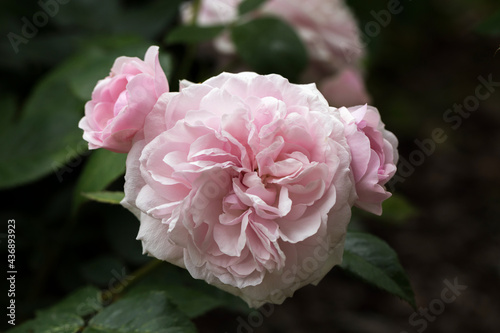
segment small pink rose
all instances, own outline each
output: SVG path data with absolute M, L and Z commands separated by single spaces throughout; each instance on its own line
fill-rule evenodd
M 362 105 L 370 102 L 370 97 L 365 88 L 363 78 L 360 72 L 353 68 L 346 68 L 336 75 L 324 79 L 319 85 L 319 89 L 323 94 L 331 106 L 339 107 L 346 106 Z
M 79 121 L 79 127 L 84 130 L 83 138 L 89 143 L 89 149 L 105 148 L 115 152 L 126 153 L 130 150 L 134 136 L 142 130 L 145 118 L 152 109 L 161 94 L 169 91 L 168 82 L 158 60 L 158 46 L 151 46 L 146 53 L 144 61 L 135 57 L 120 57 L 116 59 L 109 76 L 98 82 L 92 94 L 92 99 L 85 104 L 85 116 Z
M 338 110 L 345 125 L 345 132 L 348 144 L 351 150 L 352 158 L 351 166 L 354 177 L 358 198 L 355 205 L 369 212 L 379 215 L 383 212 L 381 205 L 383 201 L 391 196 L 384 186 L 396 172 L 396 166 L 398 158 L 397 146 L 398 142 L 393 133 L 385 129 L 385 125 L 381 120 L 380 115 L 377 109 L 371 106 L 364 105 L 347 108 L 343 107 Z
M 134 143 L 127 160 L 124 206 L 137 215 L 141 223 L 138 237 L 142 242 L 144 252 L 187 269 L 193 277 L 201 279 L 241 297 L 255 308 L 267 302 L 280 303 L 304 285 L 318 283 L 331 268 L 341 262 L 346 231 L 355 195 L 349 163 L 351 159 L 340 117 L 313 85 L 295 85 L 279 75 L 260 75 L 244 72 L 237 74 L 223 73 L 200 84 L 181 83 L 181 92 L 163 94 L 146 120 L 143 139 Z

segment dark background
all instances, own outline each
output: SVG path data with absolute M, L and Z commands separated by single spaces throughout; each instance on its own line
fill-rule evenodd
M 400 1 L 404 11 L 396 15 L 375 34 L 367 28 L 377 22 L 374 14 L 387 9 L 388 0 L 358 1 L 350 0 L 350 4 L 358 17 L 360 28 L 367 37 L 366 73 L 368 90 L 388 129 L 395 133 L 400 143 L 399 150 L 402 160 L 410 161 L 420 149 L 415 140 L 429 142 L 435 129 L 442 129 L 447 139 L 433 148 L 395 188 L 397 195 L 407 199 L 415 209 L 401 219 L 389 220 L 356 213 L 353 221 L 354 227 L 371 232 L 388 242 L 396 251 L 409 276 L 420 308 L 427 308 L 440 298 L 447 279 L 468 287 L 438 315 L 412 326 L 409 320 L 414 311 L 409 305 L 346 274 L 334 268 L 317 287 L 309 286 L 302 289 L 267 316 L 235 313 L 224 309 L 214 310 L 195 320 L 200 332 L 368 332 L 372 333 L 401 332 L 497 332 L 500 328 L 500 225 L 500 86 L 494 87 L 495 91 L 456 126 L 445 118 L 448 110 L 474 96 L 481 77 L 500 82 L 500 53 L 494 54 L 500 45 L 500 35 L 479 33 L 478 25 L 500 8 L 496 0 L 461 1 Z M 88 202 L 76 221 L 68 222 L 71 194 L 86 157 L 60 182 L 53 173 L 35 182 L 0 192 L 2 221 L 15 218 L 17 222 L 17 284 L 18 320 L 31 318 L 35 309 L 50 305 L 77 287 L 89 283 L 101 285 L 110 279 L 110 267 L 132 271 L 148 260 L 141 256 L 140 244 L 134 240 L 138 224 L 132 215 L 120 208 Z M 128 33 L 134 26 L 112 30 L 106 6 L 87 0 L 89 10 L 78 23 L 64 22 L 64 15 L 52 21 L 14 56 L 3 32 L 0 52 L 1 92 L 17 96 L 16 101 L 20 107 L 41 77 L 76 51 L 81 40 L 91 35 Z M 39 10 L 36 3 L 7 4 L 1 13 L 2 31 L 20 28 L 21 18 Z M 144 20 L 139 35 L 160 45 L 172 19 L 163 25 L 153 20 Z M 124 11 L 155 6 L 154 2 L 123 1 L 119 4 Z M 122 184 L 119 179 L 111 188 L 120 189 Z M 7 238 L 2 238 L 2 252 Z M 415 315 L 415 320 L 423 319 L 422 315 Z

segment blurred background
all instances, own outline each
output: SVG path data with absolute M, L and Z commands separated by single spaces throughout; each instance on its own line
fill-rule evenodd
M 376 17 L 396 0 L 351 1 L 351 5 L 368 50 L 364 65 L 367 89 L 385 124 L 399 138 L 400 168 L 393 185 L 395 197 L 387 201 L 386 214 L 379 218 L 355 212 L 351 228 L 368 231 L 387 241 L 396 250 L 414 289 L 419 310 L 334 268 L 317 287 L 309 286 L 297 291 L 294 297 L 260 317 L 228 306 L 207 312 L 194 320 L 199 332 L 365 332 L 369 333 L 406 332 L 497 332 L 500 328 L 500 224 L 500 51 L 500 7 L 497 0 L 400 1 L 403 10 L 382 22 Z M 79 180 L 90 157 L 77 125 L 96 80 L 107 75 L 114 58 L 121 55 L 142 57 L 150 44 L 157 44 L 164 52 L 160 60 L 168 78 L 175 77 L 186 50 L 182 45 L 167 45 L 163 39 L 180 18 L 176 7 L 183 1 L 125 1 L 69 0 L 46 10 L 49 15 L 38 15 L 42 6 L 34 2 L 3 3 L 0 18 L 1 41 L 0 50 L 0 193 L 2 229 L 0 235 L 2 258 L 7 258 L 7 220 L 16 219 L 16 300 L 18 322 L 34 317 L 35 310 L 49 306 L 80 286 L 92 284 L 104 289 L 114 275 L 126 276 L 148 261 L 141 253 L 140 243 L 135 240 L 139 221 L 121 207 L 92 202 L 75 202 L 75 188 L 84 187 Z M 451 303 L 439 302 L 448 283 L 464 286 Z M 123 182 L 118 175 L 93 175 L 105 177 L 111 182 L 110 189 L 121 190 Z M 115 155 L 116 166 L 124 161 Z M 31 28 L 25 21 L 38 23 Z M 3 319 L 0 329 L 8 328 Z

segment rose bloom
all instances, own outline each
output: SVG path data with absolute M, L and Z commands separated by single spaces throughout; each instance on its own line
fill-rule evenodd
M 223 73 L 200 84 L 182 83 L 180 92 L 163 94 L 145 121 L 144 138 L 134 143 L 127 160 L 124 206 L 136 214 L 141 223 L 138 235 L 145 253 L 187 269 L 191 275 L 241 297 L 253 308 L 268 302 L 281 303 L 299 288 L 308 284 L 317 284 L 332 267 L 341 262 L 346 229 L 351 216 L 351 207 L 356 199 L 350 166 L 351 158 L 339 112 L 330 106 L 314 85 L 295 85 L 279 75 L 260 75 L 244 72 L 237 74 Z
M 370 106 L 365 105 L 347 108 L 343 107 L 338 110 L 345 125 L 345 132 L 350 149 L 351 147 L 352 159 L 351 166 L 354 177 L 358 198 L 355 205 L 369 212 L 379 215 L 382 213 L 382 202 L 391 196 L 391 193 L 386 190 L 384 186 L 395 173 L 398 156 L 397 148 L 398 142 L 393 133 L 385 129 L 385 125 L 381 120 L 380 115 L 377 109 Z
M 143 129 L 145 116 L 151 111 L 159 96 L 169 90 L 168 82 L 159 62 L 157 46 L 151 46 L 146 53 L 144 61 L 135 57 L 120 57 L 116 59 L 108 77 L 99 81 L 93 91 L 91 100 L 85 104 L 85 116 L 79 121 L 79 127 L 84 130 L 83 138 L 89 143 L 89 149 L 105 148 L 115 152 L 126 153 L 130 150 L 134 136 Z
M 326 78 L 319 83 L 318 87 L 331 106 L 339 107 L 344 106 L 361 105 L 369 103 L 371 99 L 365 88 L 363 78 L 359 70 L 352 68 L 346 68 L 339 73 Z
M 294 0 L 267 0 L 261 8 L 252 14 L 255 17 L 266 15 L 274 15 L 284 20 L 294 27 L 304 43 L 309 53 L 310 58 L 316 67 L 315 71 L 321 72 L 325 70 L 330 71 L 343 67 L 348 64 L 356 64 L 363 54 L 363 48 L 355 19 L 348 7 L 342 0 L 310 0 L 306 1 Z M 197 19 L 197 23 L 202 26 L 206 26 L 231 23 L 238 19 L 238 6 L 243 0 L 202 0 L 200 9 Z M 224 34 L 216 39 L 214 45 L 219 52 L 226 53 L 235 53 L 234 48 L 228 34 Z M 183 21 L 188 24 L 192 19 L 192 5 L 184 5 L 182 11 Z

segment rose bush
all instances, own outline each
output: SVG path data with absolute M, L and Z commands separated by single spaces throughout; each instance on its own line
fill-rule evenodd
M 358 198 L 356 202 L 356 206 L 378 215 L 382 215 L 382 202 L 391 196 L 391 193 L 386 190 L 384 186 L 395 173 L 398 156 L 397 148 L 398 142 L 393 133 L 385 129 L 385 125 L 381 120 L 380 115 L 377 109 L 371 106 L 365 105 L 347 108 L 343 107 L 338 110 L 345 125 L 345 131 L 348 143 L 351 150 L 352 158 L 351 166 L 354 177 Z
M 169 90 L 168 82 L 159 62 L 157 46 L 151 46 L 146 53 L 144 61 L 135 57 L 120 57 L 116 59 L 109 76 L 98 82 L 92 93 L 92 99 L 85 104 L 85 115 L 79 123 L 79 127 L 84 130 L 84 138 L 89 144 L 89 149 L 104 148 L 115 152 L 126 153 L 130 150 L 134 136 L 143 129 L 145 116 L 151 111 L 159 96 Z
M 145 253 L 185 268 L 195 277 L 242 297 L 251 306 L 257 307 L 267 302 L 280 303 L 305 284 L 317 284 L 333 266 L 341 262 L 347 225 L 351 215 L 351 207 L 356 199 L 350 165 L 352 159 L 338 110 L 330 107 L 315 85 L 295 85 L 279 75 L 260 75 L 244 72 L 237 74 L 223 73 L 200 84 L 182 83 L 180 92 L 163 94 L 145 121 L 144 138 L 135 142 L 128 156 L 124 199 L 121 204 L 131 210 L 141 221 L 139 236 Z

